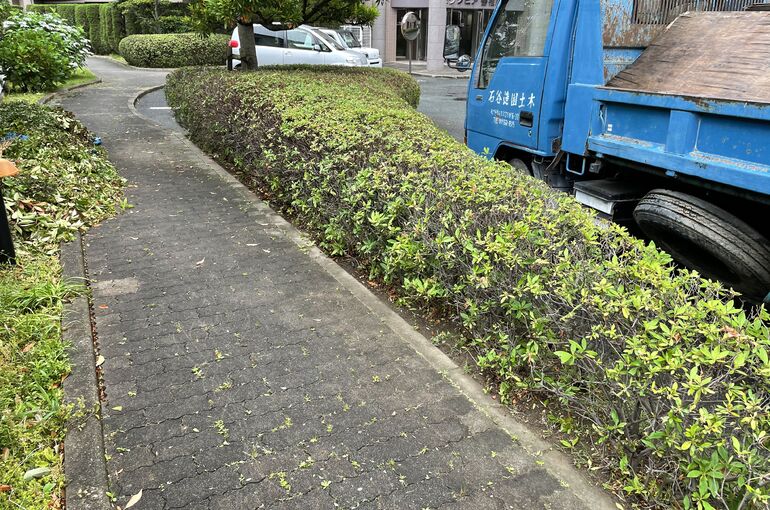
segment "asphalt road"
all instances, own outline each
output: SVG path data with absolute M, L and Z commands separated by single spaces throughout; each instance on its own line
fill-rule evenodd
M 467 96 L 467 80 L 442 78 L 435 78 L 416 76 L 421 88 L 420 104 L 418 110 L 428 116 L 440 127 L 448 131 L 450 135 L 459 141 L 463 142 L 464 130 L 465 109 Z M 136 106 L 139 112 L 152 119 L 167 129 L 176 130 L 182 129 L 174 122 L 173 113 L 166 103 L 164 90 L 160 89 L 144 96 L 137 101 Z
M 184 131 L 176 122 L 174 118 L 173 112 L 166 102 L 165 93 L 164 89 L 158 89 L 143 96 L 136 102 L 135 106 L 140 113 L 151 119 L 158 124 L 167 129 L 180 132 Z
M 468 81 L 463 79 L 435 78 L 415 76 L 421 87 L 421 96 L 418 110 L 428 116 L 440 127 L 444 129 L 457 140 L 462 142 L 464 137 L 464 124 Z

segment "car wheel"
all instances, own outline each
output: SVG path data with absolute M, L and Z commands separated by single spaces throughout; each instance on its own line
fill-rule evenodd
M 646 194 L 633 211 L 634 218 L 643 232 L 677 261 L 685 266 L 698 271 L 705 276 L 722 281 L 753 301 L 763 301 L 770 290 L 770 244 L 758 231 L 730 213 L 708 202 L 684 193 L 660 189 L 656 189 Z

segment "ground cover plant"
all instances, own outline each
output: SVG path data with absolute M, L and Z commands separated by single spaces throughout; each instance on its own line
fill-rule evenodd
M 61 443 L 67 411 L 62 405 L 61 382 L 70 369 L 61 336 L 61 315 L 63 301 L 83 290 L 81 286 L 62 281 L 58 255 L 60 242 L 71 240 L 77 230 L 87 228 L 115 212 L 121 193 L 123 182 L 100 148 L 94 146 L 92 136 L 67 112 L 20 101 L 0 103 L 0 145 L 4 157 L 16 162 L 21 174 L 3 181 L 6 212 L 9 216 L 18 258 L 17 266 L 0 266 L 0 508 L 61 508 L 63 483 Z
M 161 34 L 133 35 L 122 39 L 119 45 L 119 51 L 129 65 L 156 68 L 176 67 L 196 65 L 217 65 L 224 66 L 227 56 L 227 44 L 230 38 L 223 34 L 214 34 L 207 36 L 191 33 L 184 34 Z
M 454 320 L 467 334 L 466 346 L 505 403 L 528 394 L 547 400 L 565 436 L 564 447 L 580 448 L 591 467 L 605 469 L 610 479 L 608 487 L 635 507 L 654 508 L 745 509 L 766 507 L 769 496 L 770 368 L 767 312 L 763 308 L 750 312 L 735 306 L 733 292 L 692 272 L 675 269 L 668 255 L 628 234 L 622 227 L 600 221 L 570 198 L 501 164 L 475 155 L 410 106 L 411 87 L 388 71 L 295 68 L 242 73 L 196 69 L 180 69 L 169 76 L 166 95 L 195 143 L 231 166 L 243 181 L 267 195 L 272 204 L 297 219 L 329 254 L 349 256 L 416 306 L 427 307 Z

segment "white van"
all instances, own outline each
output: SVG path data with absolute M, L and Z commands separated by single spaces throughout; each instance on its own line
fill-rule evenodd
M 349 30 L 341 28 L 339 29 L 319 28 L 318 30 L 332 38 L 339 44 L 343 46 L 347 49 L 361 53 L 366 57 L 370 66 L 377 67 L 383 66 L 378 48 L 364 47 L 357 37 Z
M 368 60 L 363 54 L 348 50 L 326 35 L 318 32 L 311 27 L 301 26 L 295 29 L 271 31 L 261 25 L 254 24 L 254 29 L 258 66 L 275 65 L 306 64 L 352 66 L 369 66 Z M 240 44 L 237 27 L 231 37 L 233 49 L 233 67 L 237 67 L 241 63 L 238 59 Z

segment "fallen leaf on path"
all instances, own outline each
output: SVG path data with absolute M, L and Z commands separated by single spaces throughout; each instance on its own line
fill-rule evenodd
M 122 406 L 115 406 L 111 409 L 118 412 L 121 412 L 123 410 Z
M 197 262 L 196 263 L 197 267 L 198 266 L 202 265 L 205 261 L 205 256 L 204 258 Z
M 98 367 L 102 365 L 105 361 L 105 360 L 104 356 L 100 355 L 97 358 L 96 363 L 96 367 Z
M 143 490 L 140 490 L 139 492 L 131 497 L 128 502 L 124 508 L 124 510 L 126 510 L 134 506 L 141 499 Z
M 103 309 L 107 309 L 110 307 L 107 305 L 102 305 L 104 304 L 98 306 L 100 307 L 98 308 Z

